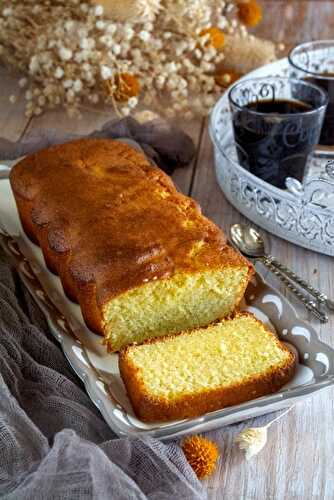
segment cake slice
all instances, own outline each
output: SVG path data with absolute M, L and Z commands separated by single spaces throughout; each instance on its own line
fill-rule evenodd
M 136 415 L 142 420 L 146 421 L 182 419 L 196 416 L 272 393 L 278 390 L 293 377 L 295 369 L 295 356 L 259 321 L 251 313 L 238 313 L 231 319 L 225 319 L 200 329 L 184 332 L 179 335 L 150 340 L 141 345 L 128 346 L 120 352 L 119 361 L 120 372 Z
M 201 214 L 200 208 L 195 201 L 178 192 L 169 177 L 148 161 L 144 155 L 126 144 L 114 140 L 84 139 L 45 149 L 23 159 L 11 171 L 10 180 L 23 228 L 32 241 L 41 246 L 48 269 L 59 275 L 66 295 L 80 304 L 83 316 L 89 328 L 105 337 L 105 343 L 110 351 L 115 351 L 132 342 L 141 342 L 148 338 L 176 333 L 183 330 L 205 325 L 232 312 L 243 296 L 253 270 L 249 262 L 229 246 L 221 229 Z

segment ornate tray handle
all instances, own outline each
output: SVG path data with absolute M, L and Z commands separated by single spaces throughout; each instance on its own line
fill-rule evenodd
M 333 212 L 333 224 L 334 222 L 334 160 L 329 160 L 325 168 L 325 174 L 319 177 L 312 177 L 306 181 L 304 186 L 297 180 L 293 178 L 287 178 L 286 182 L 286 186 L 290 193 L 296 196 L 301 205 L 312 204 L 322 208 L 327 208 L 331 212 Z

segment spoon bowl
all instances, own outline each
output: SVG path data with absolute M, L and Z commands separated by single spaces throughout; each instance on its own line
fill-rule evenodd
M 230 229 L 230 233 L 231 239 L 234 245 L 238 247 L 242 253 L 250 257 L 260 257 L 265 255 L 265 244 L 263 239 L 260 233 L 253 227 L 243 224 L 233 224 Z

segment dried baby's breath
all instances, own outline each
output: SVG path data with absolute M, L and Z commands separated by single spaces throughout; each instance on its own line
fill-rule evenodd
M 233 18 L 234 4 L 233 0 L 132 0 L 117 2 L 110 0 L 24 0 L 0 0 L 0 58 L 6 64 L 24 74 L 19 83 L 21 87 L 26 89 L 27 116 L 41 113 L 43 109 L 63 105 L 73 114 L 87 101 L 92 103 L 103 102 L 112 104 L 119 114 L 127 115 L 140 103 L 169 116 L 180 115 L 190 118 L 195 115 L 208 113 L 221 91 L 215 80 L 215 72 L 224 59 L 225 34 L 239 32 L 246 36 L 245 29 Z

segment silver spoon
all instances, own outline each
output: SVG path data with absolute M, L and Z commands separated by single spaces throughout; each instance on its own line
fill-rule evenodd
M 317 290 L 289 269 L 283 265 L 270 255 L 266 254 L 264 241 L 260 233 L 254 228 L 247 225 L 239 224 L 231 225 L 230 233 L 232 241 L 239 249 L 245 255 L 259 260 L 275 274 L 287 287 L 305 306 L 308 310 L 314 314 L 321 322 L 326 323 L 329 319 L 323 312 L 318 309 L 315 302 L 311 300 L 295 286 L 292 282 L 296 283 L 317 299 L 322 305 L 326 305 L 330 310 L 334 310 L 334 303 L 328 299 L 326 295 Z

